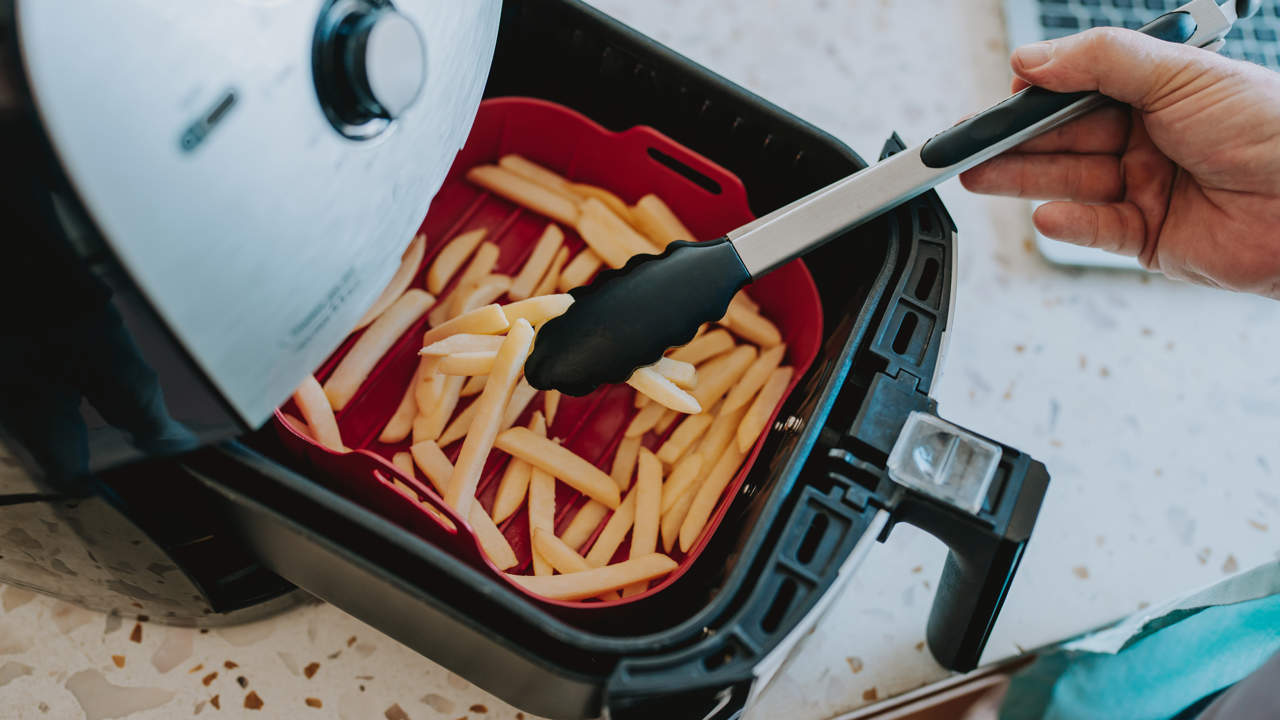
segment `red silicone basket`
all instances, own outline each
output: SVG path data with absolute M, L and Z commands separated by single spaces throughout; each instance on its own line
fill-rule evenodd
M 468 183 L 462 176 L 474 165 L 496 162 L 503 154 L 517 153 L 573 180 L 604 187 L 631 204 L 647 193 L 657 193 L 701 240 L 716 238 L 753 219 L 743 185 L 732 173 L 647 126 L 613 133 L 578 113 L 557 104 L 530 98 L 499 98 L 482 102 L 469 137 L 420 227 L 428 239 L 426 255 L 411 286 L 423 287 L 425 271 L 440 248 L 459 233 L 482 227 L 490 229 L 485 239 L 500 246 L 496 273 L 516 274 L 549 221 Z M 674 552 L 678 568 L 639 595 L 608 601 L 557 601 L 534 595 L 511 581 L 486 558 L 467 526 L 420 476 L 405 477 L 389 462 L 394 453 L 407 450 L 411 440 L 387 446 L 376 439 L 399 403 L 417 365 L 417 352 L 427 322 L 425 317 L 406 332 L 372 372 L 354 399 L 336 417 L 349 452 L 336 454 L 292 428 L 277 410 L 274 426 L 285 447 L 307 461 L 350 497 L 477 565 L 486 566 L 520 592 L 537 601 L 568 608 L 601 608 L 639 601 L 671 584 L 692 565 L 723 517 L 759 453 L 765 437 L 760 437 L 733 481 L 726 488 L 698 543 L 687 553 Z M 779 329 L 788 347 L 786 362 L 795 368 L 788 395 L 812 363 L 820 345 L 822 313 L 817 290 L 804 264 L 797 259 L 754 283 L 747 292 Z M 548 434 L 608 473 L 615 449 L 636 410 L 631 387 L 607 386 L 585 397 L 564 396 Z M 522 508 L 500 526 L 521 563 L 510 572 L 527 572 L 531 554 L 527 513 Z M 507 456 L 495 450 L 488 461 L 477 494 L 483 506 L 490 509 Z M 561 533 L 586 499 L 563 483 L 557 483 L 556 532 Z M 355 341 L 354 334 L 317 370 L 322 383 Z M 571 254 L 584 246 L 572 228 L 563 227 Z M 540 394 L 517 422 L 518 426 L 543 405 Z M 417 491 L 418 497 L 409 498 L 391 479 L 399 478 Z M 662 438 L 647 434 L 644 445 L 655 451 L 676 424 Z M 419 505 L 422 501 L 450 519 L 452 527 Z M 461 440 L 444 449 L 451 460 L 457 458 Z M 624 540 L 614 561 L 625 559 L 631 542 Z M 607 515 L 583 548 L 588 548 L 607 520 Z

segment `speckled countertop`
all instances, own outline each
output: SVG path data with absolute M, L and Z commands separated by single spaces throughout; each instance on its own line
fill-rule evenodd
M 1280 303 L 1190 287 L 1139 274 L 1055 269 L 1034 253 L 1026 204 L 969 196 L 953 181 L 940 190 L 960 229 L 959 281 L 948 357 L 935 392 L 943 416 L 1021 448 L 1047 463 L 1054 478 L 1035 533 L 984 657 L 991 662 L 1075 635 L 1155 601 L 1278 557 L 1280 519 Z M 107 617 L 9 587 L 0 598 L 0 717 L 20 718 L 165 720 L 182 717 L 451 720 L 520 717 L 516 710 L 329 605 L 307 605 L 266 621 L 207 633 Z M 732 2 L 597 0 L 596 5 L 836 135 L 870 158 L 892 129 L 915 141 L 1001 96 L 1007 89 L 1006 47 L 998 0 L 736 0 Z M 901 526 L 870 557 L 819 627 L 761 698 L 761 717 L 828 718 L 945 677 L 923 648 L 925 620 L 946 551 L 926 534 Z

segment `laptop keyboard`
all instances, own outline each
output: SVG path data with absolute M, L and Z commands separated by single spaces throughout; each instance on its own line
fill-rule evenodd
M 1186 0 L 1034 0 L 1039 5 L 1041 30 L 1043 39 L 1052 39 L 1093 27 L 1104 26 L 1117 26 L 1135 29 L 1163 13 L 1178 8 Z M 1223 55 L 1252 62 L 1280 71 L 1280 0 L 1263 0 L 1262 7 L 1253 17 L 1237 22 L 1227 37 L 1227 43 L 1221 51 Z

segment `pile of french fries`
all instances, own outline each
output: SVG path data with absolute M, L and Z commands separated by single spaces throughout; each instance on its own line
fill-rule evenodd
M 506 576 L 536 595 L 559 600 L 611 599 L 636 595 L 677 567 L 672 552 L 688 553 L 698 543 L 724 491 L 737 474 L 789 386 L 793 374 L 779 330 L 745 293 L 739 293 L 720 322 L 702 327 L 692 341 L 634 373 L 627 383 L 636 390 L 635 413 L 618 443 L 607 474 L 548 435 L 561 400 L 558 391 L 547 392 L 524 425 L 516 425 L 539 394 L 523 379 L 523 366 L 541 324 L 566 311 L 573 299 L 565 291 L 589 281 L 602 266 L 620 267 L 635 253 L 656 253 L 675 240 L 693 236 L 663 201 L 651 193 L 631 205 L 603 188 L 573 182 L 518 155 L 506 155 L 496 164 L 473 167 L 465 176 L 473 184 L 550 220 L 515 276 L 494 273 L 500 251 L 481 228 L 456 235 L 440 249 L 425 272 L 425 288 L 410 287 L 425 257 L 426 238 L 417 236 L 404 253 L 400 269 L 356 329 L 363 332 L 323 384 L 309 377 L 293 396 L 302 419 L 285 417 L 295 428 L 331 450 L 347 451 L 335 415 L 350 403 L 377 364 L 405 332 L 428 317 L 416 372 L 377 440 L 386 445 L 409 441 L 409 450 L 393 454 L 392 464 L 408 478 L 420 472 L 441 499 L 468 523 L 481 549 L 499 570 L 512 571 L 520 562 L 500 527 L 523 508 L 529 517 L 532 574 Z M 475 500 L 486 462 L 494 451 L 508 456 L 490 511 Z M 561 482 L 587 498 L 561 532 L 556 534 L 556 488 Z M 396 487 L 443 523 L 452 524 L 410 485 L 397 478 Z M 586 244 L 571 260 L 563 227 L 572 229 Z M 629 535 L 625 561 L 612 562 Z M 444 449 L 459 443 L 452 462 Z

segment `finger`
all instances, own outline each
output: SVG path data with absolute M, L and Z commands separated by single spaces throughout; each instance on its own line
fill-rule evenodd
M 1016 93 L 1030 86 L 1030 83 L 1023 79 L 1015 75 L 1012 80 L 1011 85 L 1011 93 Z
M 1137 32 L 1115 28 L 1096 28 L 1056 40 L 1027 45 L 1016 49 L 1010 62 L 1015 74 L 1032 84 L 1058 92 L 1095 90 L 1146 111 L 1153 111 L 1187 93 L 1195 90 L 1192 81 L 1206 74 L 1206 70 L 1223 67 L 1224 60 L 1206 51 L 1160 40 Z
M 1085 153 L 1107 153 L 1118 154 L 1127 147 L 1130 124 L 1130 108 L 1115 104 L 1098 109 L 1051 131 L 1023 143 L 1014 151 L 1028 153 L 1053 153 L 1062 152 Z
M 1074 202 L 1051 202 L 1040 206 L 1032 216 L 1036 228 L 1047 237 L 1079 245 L 1099 248 L 1122 255 L 1148 257 L 1143 252 L 1146 241 L 1146 225 L 1142 212 L 1134 205 L 1128 202 L 1097 204 L 1086 204 Z
M 1123 197 L 1124 184 L 1119 157 L 1114 155 L 1036 154 L 1005 153 L 961 175 L 961 183 L 972 192 L 1036 199 L 1066 199 L 1084 202 L 1117 201 Z

